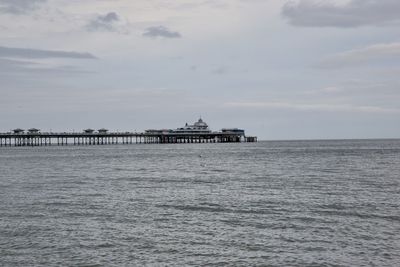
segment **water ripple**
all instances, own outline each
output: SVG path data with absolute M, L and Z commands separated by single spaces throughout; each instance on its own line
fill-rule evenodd
M 400 179 L 400 140 L 344 140 L 340 141 L 283 141 L 240 144 L 208 144 L 71 147 L 21 148 L 0 148 L 0 266 L 397 266 L 400 261 Z

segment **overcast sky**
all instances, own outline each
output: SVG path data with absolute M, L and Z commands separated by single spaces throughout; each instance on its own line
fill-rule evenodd
M 80 131 L 85 128 L 105 128 L 122 131 L 155 128 L 175 128 L 194 121 L 201 115 L 214 131 L 226 127 L 238 127 L 246 129 L 247 134 L 258 135 L 260 139 L 369 138 L 395 138 L 400 136 L 400 0 L 301 0 L 295 1 L 273 0 L 21 0 L 0 0 L 0 132 L 20 127 L 25 129 L 35 127 L 47 131 Z

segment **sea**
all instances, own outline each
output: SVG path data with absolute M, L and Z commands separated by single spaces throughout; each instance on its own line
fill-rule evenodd
M 0 147 L 0 266 L 290 266 L 400 266 L 400 140 L 316 140 L 312 141 L 265 141 L 256 143 L 192 144 L 162 144 L 44 147 Z

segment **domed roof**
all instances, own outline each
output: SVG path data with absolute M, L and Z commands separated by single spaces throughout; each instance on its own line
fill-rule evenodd
M 194 123 L 194 126 L 199 127 L 208 127 L 207 123 L 205 123 L 201 118 L 197 121 L 199 122 Z

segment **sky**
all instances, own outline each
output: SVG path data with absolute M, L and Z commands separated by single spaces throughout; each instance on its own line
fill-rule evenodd
M 78 0 L 0 0 L 0 133 L 16 128 L 38 128 L 44 131 L 80 131 L 87 128 L 99 129 L 104 127 L 112 131 L 140 131 L 157 128 L 176 128 L 195 121 L 201 116 L 213 130 L 230 127 L 244 128 L 248 135 L 255 135 L 264 140 L 366 138 L 400 138 L 400 0 L 296 0 Z

